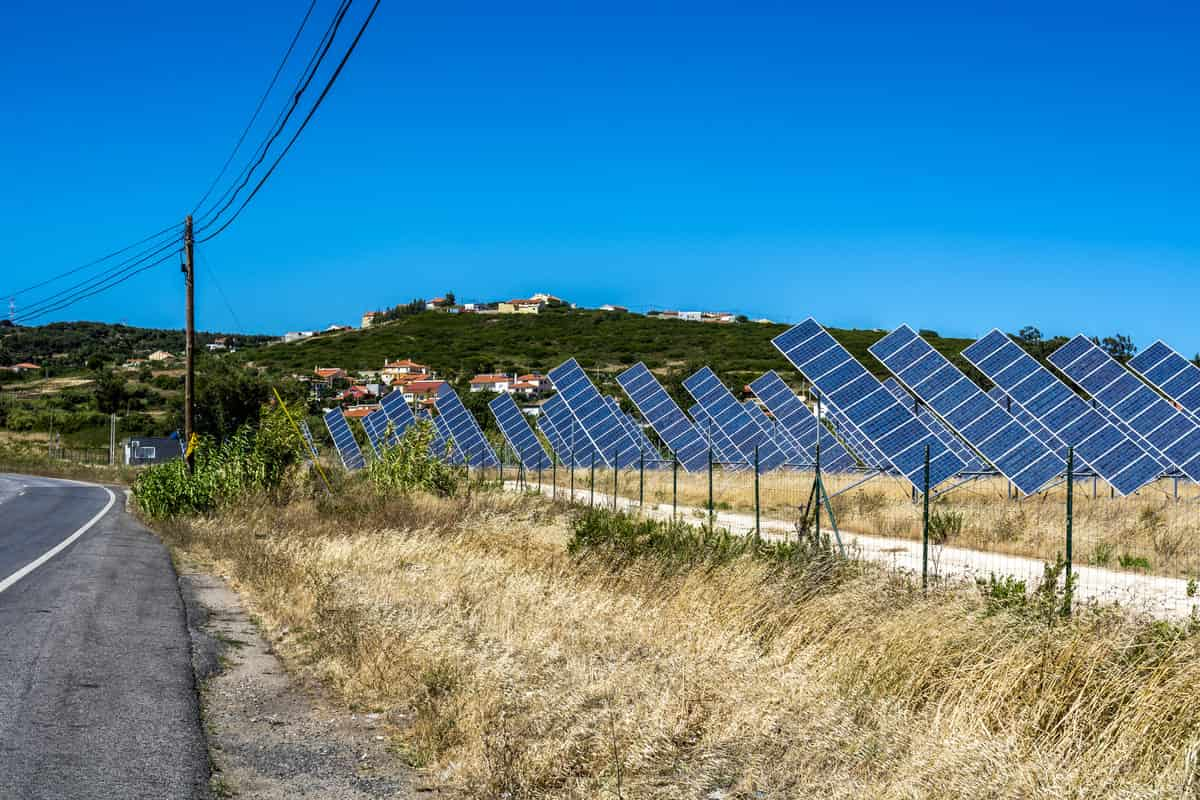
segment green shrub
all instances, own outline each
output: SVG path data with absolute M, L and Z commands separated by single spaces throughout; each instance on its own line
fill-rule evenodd
M 451 496 L 458 488 L 459 472 L 433 455 L 431 445 L 436 435 L 432 422 L 422 421 L 409 427 L 399 443 L 385 450 L 382 456 L 371 461 L 366 468 L 367 478 L 380 493 L 407 492 L 417 490 L 426 491 L 439 496 Z

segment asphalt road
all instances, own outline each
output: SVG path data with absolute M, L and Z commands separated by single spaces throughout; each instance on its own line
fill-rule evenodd
M 0 800 L 180 798 L 206 797 L 209 773 L 206 747 L 200 723 L 185 610 L 173 567 L 162 544 L 124 510 L 125 498 L 121 491 L 42 478 L 0 474 Z

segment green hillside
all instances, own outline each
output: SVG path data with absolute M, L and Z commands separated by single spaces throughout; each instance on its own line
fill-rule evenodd
M 497 315 L 418 313 L 375 327 L 242 351 L 243 358 L 274 371 L 306 373 L 318 366 L 337 366 L 348 370 L 379 369 L 386 360 L 409 358 L 428 365 L 452 381 L 480 372 L 546 371 L 572 356 L 591 372 L 613 374 L 641 360 L 654 371 L 670 377 L 685 375 L 702 365 L 709 365 L 728 383 L 746 382 L 773 368 L 790 380 L 796 375 L 770 341 L 789 326 L 748 322 L 724 325 L 660 319 L 627 313 L 560 309 L 533 315 Z M 867 351 L 886 331 L 829 329 L 853 355 L 881 375 L 886 373 Z M 945 354 L 955 357 L 971 340 L 927 336 Z

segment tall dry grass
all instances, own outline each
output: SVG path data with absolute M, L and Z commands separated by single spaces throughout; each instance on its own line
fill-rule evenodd
M 1093 497 L 1093 482 L 1086 478 L 1076 483 L 1074 503 L 1074 550 L 1076 563 L 1184 578 L 1200 575 L 1200 487 L 1181 481 L 1178 502 L 1171 481 L 1166 478 L 1132 496 L 1112 498 L 1103 481 L 1098 483 Z M 934 503 L 934 511 L 959 517 L 961 526 L 948 545 L 996 553 L 1052 560 L 1065 550 L 1066 491 L 1063 485 L 1024 499 L 1009 496 L 1005 480 L 990 477 L 974 480 L 945 494 Z M 912 500 L 910 485 L 892 477 L 877 477 L 856 488 L 849 488 L 863 476 L 830 473 L 822 476 L 830 495 L 846 490 L 832 499 L 839 527 L 853 533 L 920 540 L 922 533 L 922 508 Z M 707 474 L 679 472 L 675 477 L 668 469 L 624 472 L 616 477 L 620 496 L 669 507 L 674 499 L 680 508 L 706 508 L 709 499 Z M 807 500 L 814 476 L 811 472 L 780 470 L 760 476 L 759 500 L 763 517 L 792 521 Z M 713 499 L 715 510 L 754 513 L 754 476 L 750 470 L 734 471 L 717 468 L 713 477 Z M 595 482 L 596 495 L 611 496 L 614 484 L 612 470 L 597 468 Z M 577 491 L 590 488 L 590 469 L 576 468 L 575 483 Z M 566 492 L 570 482 L 569 471 L 560 468 L 557 473 L 557 485 Z M 540 478 L 549 487 L 553 478 L 547 470 Z M 537 485 L 538 475 L 525 476 L 530 485 Z
M 291 665 L 321 678 L 347 706 L 380 710 L 396 723 L 396 745 L 438 787 L 455 796 L 486 798 L 914 798 L 1199 797 L 1200 717 L 1200 638 L 1190 630 L 1097 612 L 1050 625 L 989 607 L 975 591 L 959 589 L 924 595 L 910 584 L 865 566 L 837 585 L 815 592 L 769 562 L 748 557 L 682 567 L 648 557 L 617 561 L 589 549 L 568 555 L 569 521 L 560 508 L 526 495 L 490 493 L 441 500 L 419 495 L 382 500 L 352 484 L 334 501 L 299 500 L 279 508 L 250 503 L 213 517 L 163 525 L 168 540 L 231 576 Z

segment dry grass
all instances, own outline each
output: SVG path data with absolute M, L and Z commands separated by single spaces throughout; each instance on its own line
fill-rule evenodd
M 1023 798 L 1198 797 L 1200 639 L 1188 630 L 1097 613 L 1049 627 L 1005 612 L 989 614 L 975 591 L 957 590 L 926 596 L 900 580 L 870 570 L 825 592 L 802 591 L 773 565 L 752 558 L 679 570 L 645 558 L 620 567 L 596 555 L 573 558 L 567 554 L 568 524 L 560 510 L 537 498 L 484 492 L 468 499 L 394 498 L 382 502 L 352 483 L 335 502 L 296 501 L 279 509 L 251 503 L 215 518 L 166 525 L 166 538 L 232 577 L 291 663 L 324 680 L 347 705 L 389 712 L 402 752 L 452 795 L 482 798 L 796 798 Z
M 1074 554 L 1077 563 L 1178 577 L 1200 577 L 1200 487 L 1181 481 L 1178 502 L 1174 498 L 1174 487 L 1166 478 L 1128 498 L 1111 498 L 1104 482 L 1099 483 L 1093 498 L 1093 482 L 1088 479 L 1076 483 L 1074 509 Z M 1051 561 L 1065 550 L 1066 489 L 1063 485 L 1018 502 L 1008 496 L 1004 480 L 984 477 L 951 491 L 934 503 L 934 511 L 962 516 L 961 531 L 947 545 Z M 913 503 L 908 484 L 890 477 L 879 477 L 832 500 L 840 528 L 864 535 L 920 539 L 922 531 L 922 506 Z M 792 521 L 807 501 L 813 478 L 812 472 L 778 471 L 760 476 L 760 500 L 763 517 Z M 754 513 L 754 479 L 751 471 L 734 472 L 714 470 L 713 499 L 716 510 Z M 679 507 L 705 508 L 708 502 L 708 475 L 679 471 L 677 501 Z M 670 506 L 675 492 L 671 470 L 646 470 L 642 491 L 645 502 Z M 633 500 L 639 496 L 639 477 L 636 470 L 618 476 L 618 493 Z M 831 495 L 859 480 L 861 476 L 825 474 L 826 489 Z M 614 482 L 611 469 L 596 469 L 596 493 L 610 496 Z M 590 486 L 589 469 L 576 468 L 575 485 L 578 491 Z M 570 474 L 559 469 L 557 483 L 566 490 Z M 541 476 L 545 486 L 553 481 L 548 471 Z M 536 485 L 536 474 L 527 479 Z

